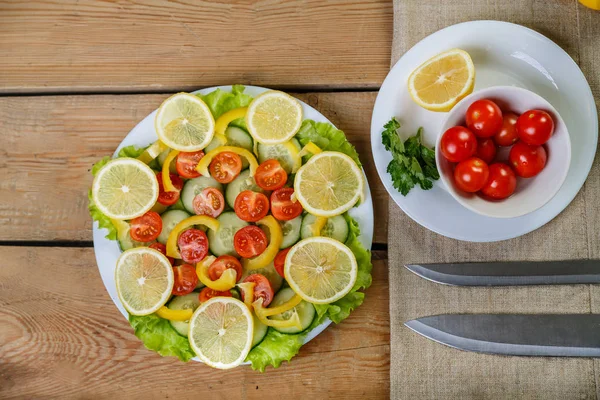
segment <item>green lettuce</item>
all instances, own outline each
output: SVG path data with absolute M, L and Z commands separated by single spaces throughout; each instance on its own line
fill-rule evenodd
M 156 351 L 162 356 L 174 356 L 185 362 L 188 361 L 196 355 L 191 348 L 188 339 L 178 334 L 172 327 L 168 320 L 159 317 L 153 314 L 145 316 L 136 316 L 130 315 L 129 321 L 134 330 L 135 335 L 142 341 L 146 348 Z
M 320 122 L 316 122 L 312 120 L 304 120 L 300 128 L 295 137 L 299 140 L 303 147 L 305 145 L 309 142 L 312 142 L 323 150 L 338 151 L 350 156 L 360 167 L 361 165 L 358 154 L 353 146 L 346 138 L 344 132 L 334 127 L 332 124 Z
M 218 89 L 205 95 L 198 94 L 197 96 L 199 97 L 206 103 L 214 117 L 216 119 L 226 112 L 236 108 L 248 106 L 254 97 L 244 93 L 245 87 L 242 85 L 233 85 L 231 92 Z M 242 119 L 232 121 L 232 125 L 246 129 L 245 123 Z
M 247 358 L 252 364 L 252 369 L 264 372 L 267 366 L 271 365 L 275 368 L 279 367 L 283 361 L 290 361 L 299 351 L 306 337 L 306 333 L 296 334 L 287 334 L 281 333 L 270 327 L 263 341 L 252 349 Z
M 134 145 L 130 145 L 130 146 L 123 147 L 118 153 L 116 158 L 128 157 L 132 158 L 136 158 L 140 156 L 147 148 L 148 146 L 140 148 Z

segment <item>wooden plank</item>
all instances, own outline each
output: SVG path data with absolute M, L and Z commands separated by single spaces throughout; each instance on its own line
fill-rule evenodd
M 0 225 L 11 229 L 0 229 L 0 240 L 91 240 L 92 223 L 87 210 L 87 194 L 92 178 L 89 171 L 93 163 L 105 155 L 110 155 L 126 135 L 137 123 L 158 106 L 167 95 L 116 95 L 5 97 L 0 99 L 0 167 L 3 176 L 0 182 Z M 375 242 L 387 243 L 387 204 L 388 196 L 377 175 L 370 150 L 370 119 L 376 92 L 357 92 L 353 93 L 312 93 L 296 95 L 319 110 L 348 135 L 349 140 L 357 147 L 367 173 L 375 204 L 376 220 Z
M 385 0 L 350 1 L 344 0 L 249 1 L 245 0 L 228 1 L 176 2 L 157 0 L 149 2 L 86 0 L 52 0 L 41 2 L 0 1 L 0 93 L 46 93 L 160 91 L 192 90 L 198 87 L 237 83 L 253 84 L 284 88 L 378 88 L 388 72 L 392 37 L 392 3 Z
M 263 399 L 296 398 L 383 398 L 389 396 L 389 325 L 387 271 L 384 252 L 374 254 L 373 285 L 367 291 L 366 302 L 339 325 L 332 326 L 304 347 L 291 363 L 261 374 L 246 367 L 225 371 L 214 370 L 196 362 L 185 364 L 170 357 L 164 358 L 144 348 L 105 291 L 97 269 L 92 248 L 0 247 L 0 258 L 6 261 L 0 271 L 0 398 L 195 398 Z

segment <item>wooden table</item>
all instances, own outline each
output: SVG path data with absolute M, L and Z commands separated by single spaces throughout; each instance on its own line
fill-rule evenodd
M 377 91 L 388 70 L 392 32 L 392 4 L 386 0 L 222 1 L 144 1 L 57 0 L 25 2 L 5 0 L 0 1 L 0 312 L 0 398 L 263 398 L 380 398 L 389 396 L 389 326 L 386 254 L 387 228 L 387 195 L 378 178 L 372 160 L 369 137 L 371 112 Z M 144 348 L 106 293 L 98 272 L 92 246 L 92 222 L 87 211 L 87 190 L 91 183 L 90 166 L 98 159 L 113 152 L 126 133 L 171 93 L 231 83 L 253 84 L 286 90 L 315 107 L 346 133 L 359 151 L 369 179 L 376 210 L 373 283 L 362 306 L 340 325 L 331 327 L 307 345 L 291 363 L 261 374 L 244 367 L 228 371 L 216 371 L 196 362 L 185 364 L 171 358 L 163 358 Z

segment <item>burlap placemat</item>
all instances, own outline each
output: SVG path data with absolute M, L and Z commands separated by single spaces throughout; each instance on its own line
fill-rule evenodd
M 568 208 L 550 223 L 534 232 L 514 240 L 488 244 L 467 243 L 445 238 L 427 230 L 410 219 L 390 200 L 389 247 L 391 338 L 391 397 L 395 399 L 594 399 L 599 397 L 600 360 L 568 358 L 512 357 L 479 354 L 456 350 L 433 342 L 409 330 L 402 324 L 410 319 L 443 313 L 600 313 L 600 288 L 592 285 L 550 286 L 498 288 L 464 288 L 443 286 L 422 279 L 402 268 L 404 263 L 497 260 L 535 260 L 581 258 L 600 258 L 600 168 L 597 159 L 584 187 Z M 464 21 L 490 19 L 519 23 L 546 35 L 567 51 L 580 66 L 589 81 L 599 106 L 600 92 L 600 14 L 578 5 L 577 1 L 537 0 L 494 1 L 490 0 L 394 0 L 394 37 L 392 55 L 392 65 L 415 43 L 439 29 Z

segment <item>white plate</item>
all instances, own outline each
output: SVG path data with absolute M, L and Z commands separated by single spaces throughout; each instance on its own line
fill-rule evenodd
M 112 300 L 122 314 L 127 319 L 128 315 L 117 295 L 114 277 L 114 272 L 117 260 L 121 253 L 117 242 L 105 238 L 107 231 L 99 228 L 96 221 L 93 226 L 93 237 L 95 254 L 99 270 L 104 284 Z M 374 219 L 373 214 L 373 205 L 370 190 L 367 185 L 366 201 L 358 207 L 352 209 L 348 212 L 359 224 L 361 230 L 360 241 L 366 249 L 370 249 L 372 244 Z M 149 145 L 158 139 L 154 126 L 155 110 L 141 121 L 125 138 L 118 147 L 114 154 L 115 156 L 122 147 L 132 145 L 143 147 Z M 328 119 L 315 109 L 301 101 L 305 119 L 310 119 L 320 122 L 331 123 Z M 328 319 L 311 331 L 306 338 L 305 343 L 311 340 L 323 331 L 331 323 Z M 251 86 L 246 86 L 245 93 L 255 96 L 267 90 L 266 88 Z M 207 94 L 219 88 L 231 92 L 231 86 L 220 86 L 200 90 L 193 93 Z M 193 360 L 200 361 L 196 356 Z
M 598 122 L 596 108 L 591 90 L 580 69 L 565 51 L 543 35 L 522 26 L 499 21 L 474 21 L 451 26 L 428 36 L 404 54 L 389 72 L 376 99 L 371 124 L 371 141 L 374 160 L 381 180 L 393 199 L 408 216 L 426 228 L 447 237 L 474 242 L 490 242 L 514 238 L 535 230 L 555 217 L 570 203 L 583 185 L 592 165 L 598 140 Z M 452 48 L 461 48 L 471 55 L 476 68 L 475 90 L 499 85 L 523 87 L 542 96 L 556 108 L 567 125 L 572 145 L 572 161 L 565 183 L 554 198 L 535 212 L 517 218 L 499 219 L 479 215 L 465 208 L 454 199 L 439 180 L 427 192 L 415 187 L 405 198 L 394 188 L 386 168 L 392 156 L 381 143 L 382 126 L 394 115 L 402 125 L 399 131 L 404 138 L 415 134 L 420 125 L 424 128 L 424 143 L 430 147 L 434 146 L 446 114 L 428 111 L 415 104 L 410 98 L 406 85 L 408 77 L 415 68 L 430 57 Z

